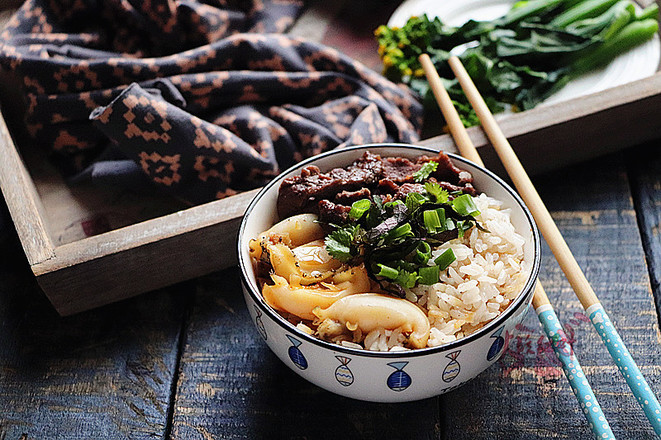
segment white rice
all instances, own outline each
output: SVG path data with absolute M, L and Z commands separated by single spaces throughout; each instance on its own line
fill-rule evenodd
M 451 342 L 468 335 L 482 327 L 505 310 L 521 291 L 528 277 L 530 268 L 523 258 L 524 239 L 516 233 L 510 219 L 510 209 L 501 209 L 502 203 L 482 194 L 475 198 L 476 205 L 481 213 L 476 219 L 488 232 L 473 228 L 462 238 L 445 243 L 432 251 L 432 261 L 450 247 L 457 258 L 441 276 L 440 282 L 430 286 L 421 285 L 406 291 L 406 298 L 418 304 L 427 314 L 431 325 L 428 347 L 432 347 Z M 382 329 L 373 331 L 365 336 L 364 345 L 367 350 L 387 351 L 404 350 L 405 337 L 401 332 Z

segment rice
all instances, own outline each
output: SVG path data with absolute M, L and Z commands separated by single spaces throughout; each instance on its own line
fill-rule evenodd
M 432 251 L 432 260 L 450 248 L 454 252 L 456 259 L 441 276 L 440 282 L 429 286 L 421 285 L 406 291 L 406 298 L 420 306 L 427 313 L 431 326 L 430 335 L 427 345 L 433 347 L 448 343 L 469 335 L 485 325 L 503 312 L 522 290 L 529 275 L 530 266 L 523 258 L 524 239 L 516 232 L 510 220 L 510 209 L 503 209 L 500 201 L 482 194 L 473 199 L 481 214 L 475 218 L 489 233 L 474 227 L 463 237 L 447 242 Z M 364 345 L 367 350 L 388 351 L 402 350 L 406 339 L 400 332 L 381 329 L 370 332 L 365 336 Z

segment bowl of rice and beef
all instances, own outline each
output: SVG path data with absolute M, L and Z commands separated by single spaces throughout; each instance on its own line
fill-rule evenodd
M 458 156 L 418 146 L 395 144 L 376 144 L 334 150 L 303 161 L 280 175 L 258 193 L 247 209 L 239 230 L 238 251 L 246 303 L 260 336 L 284 363 L 308 381 L 337 394 L 362 400 L 388 402 L 416 400 L 442 394 L 470 380 L 500 358 L 531 303 L 540 260 L 540 238 L 531 215 L 516 193 L 493 173 Z

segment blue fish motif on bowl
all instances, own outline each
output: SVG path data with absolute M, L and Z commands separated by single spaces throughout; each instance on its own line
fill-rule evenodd
M 446 366 L 442 374 L 442 380 L 448 383 L 455 379 L 460 373 L 461 367 L 457 360 L 456 360 L 462 350 L 458 350 L 453 352 L 446 355 L 446 358 L 450 359 L 450 362 Z
M 495 359 L 502 351 L 504 347 L 505 341 L 501 335 L 505 327 L 501 327 L 490 336 L 495 339 L 490 348 L 487 355 L 487 361 L 491 361 Z
M 395 362 L 386 365 L 393 367 L 397 370 L 388 376 L 387 383 L 389 388 L 395 391 L 402 391 L 408 388 L 412 384 L 412 379 L 409 374 L 402 370 L 408 363 L 407 361 Z
M 335 356 L 340 361 L 341 365 L 336 368 L 335 373 L 335 377 L 338 382 L 342 385 L 346 387 L 350 386 L 354 381 L 354 376 L 350 369 L 349 369 L 347 365 L 351 360 L 351 358 L 343 356 Z
M 308 363 L 305 357 L 301 351 L 298 347 L 302 344 L 302 342 L 290 335 L 286 335 L 292 344 L 292 345 L 288 350 L 288 354 L 293 363 L 300 369 L 304 370 L 308 367 Z

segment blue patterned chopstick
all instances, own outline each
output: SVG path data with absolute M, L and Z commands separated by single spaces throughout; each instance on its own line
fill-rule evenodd
M 601 304 L 596 303 L 586 309 L 587 314 L 608 350 L 613 360 L 619 369 L 651 424 L 657 436 L 661 437 L 661 407 L 656 397 L 650 388 L 642 373 L 633 359 L 606 312 Z
M 657 435 L 661 438 L 661 407 L 644 378 L 603 309 L 596 295 L 568 246 L 514 151 L 490 111 L 469 75 L 457 57 L 450 57 L 449 64 L 477 115 L 487 135 L 513 182 L 532 214 L 555 257 L 581 303 L 590 317 L 594 316 L 600 322 L 593 322 L 612 358 L 622 373 L 627 383 L 636 397 Z
M 566 376 L 581 406 L 590 426 L 596 438 L 609 440 L 615 438 L 606 419 L 571 347 L 567 340 L 557 317 L 540 282 L 536 282 L 533 301 L 540 320 L 552 347 L 562 364 Z M 441 81 L 436 70 L 427 54 L 423 54 L 419 58 L 436 99 L 449 127 L 454 140 L 461 154 L 479 165 L 484 166 L 480 156 L 468 135 L 450 98 Z M 565 352 L 568 346 L 570 352 Z
M 555 312 L 550 304 L 543 304 L 535 310 L 554 351 L 562 365 L 564 372 L 590 426 L 597 439 L 615 439 L 614 435 L 598 402 L 567 338 Z

